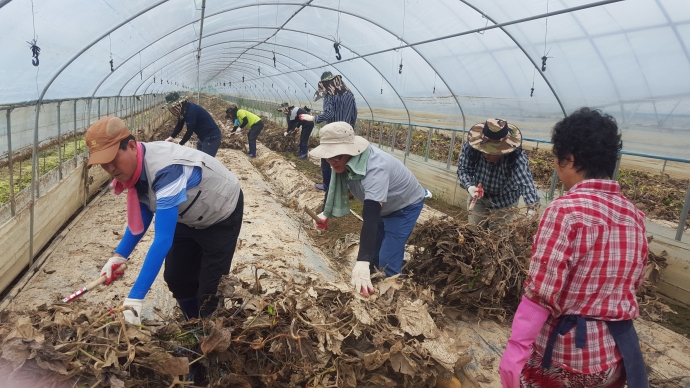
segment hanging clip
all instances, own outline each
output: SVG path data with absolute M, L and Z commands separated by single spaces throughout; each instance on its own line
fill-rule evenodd
M 435 85 L 433 88 L 432 94 L 435 94 Z
M 110 64 L 111 72 L 114 72 L 114 68 L 113 59 L 111 58 L 109 62 Z
M 261 74 L 261 70 L 259 66 L 258 71 L 259 76 Z
M 339 62 L 340 61 L 342 57 L 340 53 L 340 42 L 336 41 L 335 41 L 333 45 L 334 48 L 336 53 L 336 58 Z
M 402 74 L 403 65 L 402 60 L 402 58 L 399 66 L 399 74 Z
M 272 57 L 274 64 L 274 69 L 276 66 L 276 60 L 275 53 L 273 50 L 273 59 Z
M 27 41 L 27 42 L 30 46 L 31 51 L 32 49 L 32 65 L 35 66 L 39 66 L 39 59 L 38 59 L 40 52 L 41 49 L 36 45 L 37 41 L 36 39 L 31 40 L 33 41 Z
M 541 58 L 542 62 L 542 66 L 541 68 L 542 72 L 545 72 L 546 70 L 546 62 L 548 58 L 552 58 L 547 55 L 549 54 L 550 50 L 542 57 Z
M 242 76 L 242 82 L 245 82 L 245 78 L 246 77 Z

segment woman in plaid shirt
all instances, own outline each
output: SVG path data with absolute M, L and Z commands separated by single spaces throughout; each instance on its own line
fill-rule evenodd
M 635 293 L 642 283 L 648 251 L 643 213 L 621 194 L 619 184 L 611 179 L 622 143 L 615 119 L 597 110 L 581 108 L 555 125 L 552 136 L 555 169 L 568 191 L 567 195 L 554 200 L 544 211 L 534 241 L 529 273 L 524 285 L 525 293 L 514 317 L 512 333 L 501 361 L 499 370 L 504 387 L 622 387 L 626 381 L 631 388 L 648 386 L 645 368 L 632 320 L 640 315 Z

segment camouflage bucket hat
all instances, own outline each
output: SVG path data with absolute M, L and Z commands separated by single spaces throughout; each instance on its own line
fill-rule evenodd
M 176 106 L 180 105 L 183 102 L 187 100 L 187 97 L 181 97 L 179 93 L 177 92 L 171 92 L 167 94 L 165 98 L 166 102 L 163 108 L 165 109 L 169 109 Z
M 475 124 L 469 131 L 468 140 L 470 146 L 479 151 L 491 155 L 502 155 L 510 153 L 522 145 L 522 136 L 520 130 L 514 125 L 508 124 L 504 119 L 496 119 L 489 119 L 484 123 Z

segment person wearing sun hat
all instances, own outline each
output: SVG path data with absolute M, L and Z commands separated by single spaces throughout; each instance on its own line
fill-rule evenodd
M 366 297 L 374 291 L 370 277 L 371 271 L 377 268 L 385 272 L 386 277 L 401 273 L 404 254 L 404 247 L 414 227 L 424 204 L 425 190 L 410 171 L 398 159 L 375 147 L 370 146 L 368 141 L 362 137 L 355 135 L 351 125 L 345 122 L 335 122 L 325 125 L 320 131 L 320 145 L 310 152 L 313 156 L 325 159 L 332 169 L 333 174 L 325 204 L 323 224 L 331 217 L 340 217 L 350 214 L 348 189 L 356 199 L 363 203 L 363 223 L 360 235 L 360 242 L 357 260 L 352 272 L 351 284 Z
M 315 116 L 304 114 L 299 115 L 300 121 L 312 121 L 316 123 L 329 123 L 341 121 L 349 123 L 354 128 L 357 117 L 357 107 L 355 98 L 353 94 L 343 81 L 341 75 L 333 75 L 329 70 L 322 73 L 316 92 L 313 97 L 315 102 L 323 98 L 323 112 Z M 325 198 L 328 194 L 327 192 L 330 185 L 331 173 L 331 169 L 328 163 L 322 158 L 321 165 L 323 185 L 316 185 L 317 189 L 321 189 L 326 191 Z
M 184 125 L 187 124 L 187 130 L 178 144 L 184 145 L 191 137 L 194 132 L 197 136 L 198 140 L 197 145 L 197 149 L 207 154 L 215 157 L 222 140 L 222 134 L 213 118 L 205 109 L 198 105 L 188 101 L 177 92 L 172 92 L 165 95 L 166 102 L 165 107 L 173 116 L 177 121 L 176 125 L 171 134 L 165 141 L 173 142 L 175 137 L 180 133 Z
M 470 129 L 467 141 L 463 144 L 458 162 L 458 174 L 460 186 L 468 191 L 468 221 L 488 228 L 506 221 L 512 213 L 509 209 L 516 207 L 520 196 L 524 198 L 530 217 L 534 214 L 539 203 L 537 192 L 529 166 L 529 160 L 521 146 L 522 136 L 519 129 L 503 119 L 488 119 L 483 123 L 476 124 Z M 495 217 L 489 219 L 489 213 Z
M 165 260 L 164 279 L 186 318 L 209 316 L 217 307 L 219 300 L 215 294 L 221 275 L 228 274 L 242 223 L 243 196 L 238 179 L 222 163 L 206 153 L 165 141 L 142 143 L 135 140 L 122 120 L 116 117 L 106 117 L 95 122 L 86 132 L 86 141 L 90 154 L 88 166 L 99 165 L 114 179 L 111 185 L 116 195 L 127 189 L 127 227 L 116 249 L 101 271 L 108 284 L 123 274 L 116 269 L 124 264 L 150 225 L 155 213 L 155 234 L 139 274 L 124 304 L 136 311 L 136 315 L 130 311 L 125 311 L 125 319 L 130 323 L 139 323 L 144 299 Z

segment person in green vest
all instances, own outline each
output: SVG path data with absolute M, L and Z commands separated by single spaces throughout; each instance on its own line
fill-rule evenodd
M 242 109 L 238 109 L 237 105 L 231 103 L 229 107 L 226 111 L 226 118 L 234 121 L 237 120 L 231 132 L 233 134 L 240 128 L 244 129 L 248 124 L 250 128 L 248 135 L 249 149 L 248 157 L 252 158 L 256 158 L 256 140 L 263 129 L 264 125 L 260 117 L 248 111 Z

